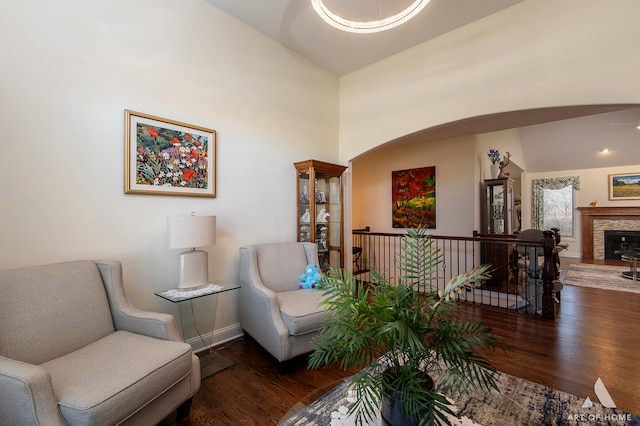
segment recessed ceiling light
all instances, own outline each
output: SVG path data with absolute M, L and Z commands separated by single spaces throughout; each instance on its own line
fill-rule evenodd
M 600 152 L 602 153 L 606 153 L 605 154 L 610 152 L 610 150 L 606 148 L 602 149 L 601 150 Z

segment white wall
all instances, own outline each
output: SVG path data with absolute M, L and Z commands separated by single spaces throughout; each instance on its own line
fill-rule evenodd
M 437 235 L 464 236 L 471 236 L 474 230 L 480 231 L 480 203 L 481 181 L 490 178 L 488 152 L 489 148 L 498 149 L 502 155 L 510 152 L 514 163 L 525 164 L 518 129 L 508 130 L 449 139 L 408 144 L 399 143 L 386 145 L 352 160 L 352 226 L 356 229 L 368 226 L 375 232 L 404 232 L 391 227 L 391 171 L 436 165 L 437 199 L 436 203 L 437 226 L 433 233 Z
M 637 103 L 640 99 L 640 92 L 634 90 L 640 65 L 640 56 L 628 53 L 636 51 L 640 32 L 636 17 L 640 14 L 640 3 L 636 0 L 526 0 L 500 12 L 340 78 L 340 159 L 344 162 L 394 139 L 445 123 L 488 114 L 557 106 L 620 103 Z
M 391 171 L 432 166 L 436 166 L 436 227 L 432 232 L 437 235 L 471 236 L 476 224 L 476 174 L 475 135 L 441 141 L 412 144 L 399 144 L 381 148 L 357 159 L 352 162 L 352 224 L 354 229 L 370 226 L 372 231 L 379 232 L 400 233 L 406 230 L 392 228 Z
M 63 0 L 55 2 L 7 0 L 0 5 L 0 50 L 2 54 L 0 120 L 3 133 L 0 166 L 4 182 L 0 191 L 0 269 L 77 259 L 107 258 L 123 261 L 126 292 L 138 308 L 177 314 L 177 307 L 155 296 L 154 292 L 176 287 L 178 250 L 168 249 L 166 241 L 166 216 L 192 212 L 217 215 L 217 244 L 209 248 L 210 277 L 233 282 L 238 278 L 238 247 L 247 244 L 276 241 L 295 241 L 295 170 L 292 162 L 313 158 L 335 162 L 338 158 L 338 79 L 216 9 L 204 0 Z M 123 119 L 125 108 L 214 129 L 218 132 L 217 199 L 124 195 Z M 238 325 L 237 294 L 224 294 L 220 299 L 216 328 Z M 211 302 L 199 302 L 206 315 Z M 211 330 L 207 315 L 201 328 Z

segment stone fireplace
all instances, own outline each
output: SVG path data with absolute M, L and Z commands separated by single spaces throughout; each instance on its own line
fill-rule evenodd
M 601 259 L 605 259 L 605 231 L 640 231 L 640 207 L 578 207 L 582 214 L 582 258 Z

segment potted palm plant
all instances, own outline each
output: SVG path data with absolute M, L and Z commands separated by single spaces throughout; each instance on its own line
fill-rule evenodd
M 480 323 L 460 320 L 455 296 L 475 283 L 490 278 L 487 272 L 491 265 L 483 265 L 451 279 L 444 289 L 439 290 L 434 282 L 438 265 L 442 262 L 442 255 L 433 245 L 433 241 L 422 227 L 407 231 L 399 255 L 402 274 L 395 283 L 379 274 L 372 274 L 371 283 L 361 283 L 347 271 L 340 269 L 329 269 L 317 286 L 327 298 L 321 304 L 331 313 L 321 329 L 315 348 L 309 358 L 309 368 L 339 364 L 344 368 L 355 366 L 360 370 L 354 377 L 351 385 L 356 401 L 351 407 L 349 414 L 355 414 L 356 423 L 361 424 L 376 417 L 380 409 L 383 421 L 394 426 L 409 425 L 450 424 L 446 414 L 453 414 L 447 399 L 435 391 L 434 379 L 454 392 L 468 392 L 474 388 L 497 389 L 492 364 L 478 351 L 484 349 L 507 348 L 504 343 L 490 333 L 491 329 Z

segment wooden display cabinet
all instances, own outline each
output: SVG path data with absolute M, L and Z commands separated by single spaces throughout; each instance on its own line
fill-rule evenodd
M 481 233 L 490 234 L 513 234 L 516 224 L 514 191 L 513 186 L 514 181 L 509 178 L 501 178 L 499 179 L 491 179 L 485 180 L 483 185 L 481 227 Z
M 318 247 L 320 269 L 326 271 L 330 266 L 340 268 L 344 266 L 343 217 L 343 189 L 342 176 L 347 167 L 315 160 L 308 160 L 294 163 L 297 173 L 297 224 L 298 242 L 315 242 Z
M 509 241 L 515 238 L 513 234 L 516 224 L 515 205 L 513 185 L 514 181 L 510 178 L 486 179 L 483 184 L 483 192 L 481 196 L 481 236 L 504 239 Z M 484 283 L 483 287 L 502 292 L 512 293 L 516 291 L 513 269 L 516 264 L 516 260 L 512 244 L 497 242 L 483 242 L 481 246 L 481 262 L 493 264 L 492 278 Z

